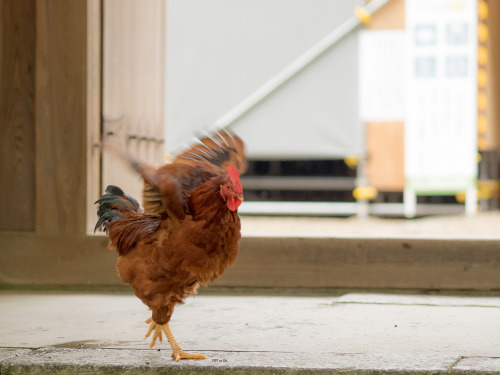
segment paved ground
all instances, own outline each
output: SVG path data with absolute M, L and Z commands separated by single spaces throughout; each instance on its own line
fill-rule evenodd
M 229 369 L 241 373 L 327 372 L 388 373 L 500 373 L 500 297 L 484 296 L 435 296 L 350 293 L 340 296 L 306 297 L 239 296 L 215 296 L 203 295 L 188 299 L 186 304 L 176 309 L 171 325 L 173 333 L 184 349 L 206 354 L 208 360 L 172 362 L 168 343 L 160 344 L 160 350 L 147 351 L 147 342 L 142 340 L 147 327 L 143 322 L 149 313 L 139 300 L 127 294 L 0 292 L 0 374 L 38 373 L 42 374 L 121 373 L 221 373 Z
M 328 217 L 276 217 L 242 216 L 242 235 L 247 236 L 321 236 L 325 237 L 338 236 L 438 236 L 490 237 L 500 237 L 500 211 L 481 212 L 474 216 L 456 215 L 427 216 L 409 220 L 401 218 L 383 218 L 371 216 L 365 219 L 359 219 L 355 217 L 340 218 Z

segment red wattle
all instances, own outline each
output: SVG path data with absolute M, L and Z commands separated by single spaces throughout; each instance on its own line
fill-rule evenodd
M 229 197 L 227 201 L 227 206 L 229 209 L 229 210 L 233 211 L 237 210 L 241 203 L 241 200 L 234 197 Z

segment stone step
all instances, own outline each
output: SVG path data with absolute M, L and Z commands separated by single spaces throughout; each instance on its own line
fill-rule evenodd
M 238 374 L 283 374 L 287 373 L 322 374 L 381 374 L 500 374 L 500 296 L 460 296 L 351 293 L 340 295 L 303 297 L 279 296 L 253 296 L 203 295 L 190 298 L 175 310 L 171 323 L 172 331 L 184 350 L 204 354 L 208 359 L 174 361 L 170 356 L 171 351 L 168 342 L 158 343 L 153 350 L 147 350 L 149 342 L 142 340 L 147 327 L 143 322 L 150 312 L 131 294 L 35 292 L 3 291 L 0 295 L 0 374 L 184 374 L 221 374 L 229 371 Z
M 298 352 L 198 351 L 209 358 L 205 360 L 182 360 L 178 362 L 173 361 L 168 350 L 103 349 L 89 348 L 72 349 L 54 348 L 26 349 L 5 349 L 0 349 L 0 371 L 1 375 L 20 374 L 104 374 L 206 374 L 206 375 L 227 373 L 248 374 L 280 374 L 285 373 L 308 374 L 344 374 L 348 373 L 367 374 L 443 374 L 486 373 L 491 374 L 500 373 L 500 358 L 484 357 L 458 357 L 436 354 L 374 354 L 318 352 Z

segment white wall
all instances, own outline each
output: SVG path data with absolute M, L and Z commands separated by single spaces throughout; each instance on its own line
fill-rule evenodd
M 363 1 L 357 0 L 167 0 L 166 152 L 179 151 L 197 130 L 208 128 L 218 119 L 352 15 L 354 7 Z M 250 158 L 302 159 L 343 157 L 348 154 L 361 153 L 364 148 L 364 130 L 358 119 L 358 97 L 357 34 L 353 33 L 337 44 L 230 126 L 246 140 Z

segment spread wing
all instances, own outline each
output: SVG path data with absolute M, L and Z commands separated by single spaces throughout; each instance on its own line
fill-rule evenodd
M 181 180 L 181 186 L 189 186 L 189 189 L 193 189 L 205 182 L 206 175 L 201 173 L 200 166 L 207 164 L 224 169 L 231 165 L 236 166 L 242 175 L 247 169 L 248 163 L 244 152 L 245 148 L 244 143 L 240 137 L 233 133 L 227 130 L 222 130 L 211 135 L 199 139 L 199 143 L 194 145 L 189 149 L 176 156 L 172 164 L 159 168 L 165 173 L 172 173 L 175 178 Z M 146 182 L 144 187 L 143 200 L 144 212 L 150 214 L 161 215 L 166 212 L 165 203 L 157 187 Z M 187 191 L 180 193 L 187 194 Z
M 210 136 L 199 139 L 200 143 L 191 147 L 191 148 L 178 155 L 173 163 L 181 163 L 194 165 L 201 161 L 207 161 L 212 164 L 220 167 L 224 169 L 231 165 L 236 166 L 241 175 L 247 171 L 248 163 L 244 151 L 244 143 L 240 137 L 233 133 L 224 129 Z

